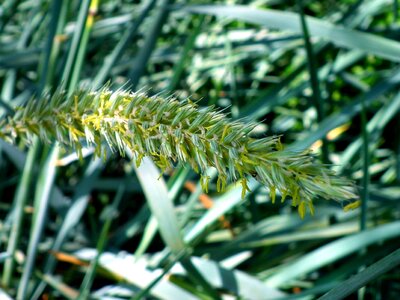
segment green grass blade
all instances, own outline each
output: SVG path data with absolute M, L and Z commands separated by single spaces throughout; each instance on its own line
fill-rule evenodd
M 21 280 L 18 287 L 17 300 L 22 300 L 27 299 L 28 287 L 35 263 L 38 246 L 45 224 L 50 195 L 52 189 L 56 171 L 55 161 L 58 155 L 59 149 L 57 145 L 52 146 L 44 164 L 40 172 L 35 192 L 34 207 L 34 214 L 32 224 L 31 234 Z
M 388 239 L 394 238 L 400 236 L 400 221 L 398 221 L 387 224 L 355 234 L 351 236 L 340 239 L 325 245 L 303 256 L 297 260 L 283 267 L 265 280 L 266 284 L 272 287 L 278 287 L 295 279 L 302 275 L 306 274 L 338 260 L 343 257 L 349 255 L 375 243 Z
M 40 77 L 39 90 L 42 92 L 47 84 L 48 86 L 50 78 L 46 75 L 49 73 L 49 68 L 52 50 L 54 43 L 56 33 L 57 29 L 57 24 L 60 19 L 60 15 L 62 8 L 62 1 L 53 1 L 50 14 L 51 16 L 51 20 L 49 26 L 49 32 L 44 50 L 40 61 L 38 73 Z
M 89 298 L 90 291 L 96 274 L 96 271 L 101 253 L 103 252 L 106 245 L 109 231 L 110 230 L 112 221 L 117 217 L 118 213 L 118 207 L 121 201 L 124 191 L 124 187 L 120 186 L 114 199 L 112 204 L 106 207 L 101 216 L 100 219 L 104 219 L 104 223 L 102 227 L 101 232 L 97 244 L 97 253 L 96 257 L 92 260 L 83 280 L 80 288 L 78 300 L 84 300 Z
M 75 194 L 72 198 L 72 202 L 58 231 L 53 244 L 51 250 L 55 252 L 60 251 L 61 248 L 73 227 L 77 225 L 85 211 L 89 202 L 90 192 L 96 179 L 97 179 L 104 167 L 102 159 L 97 158 L 90 163 L 85 172 L 84 177 L 78 185 L 77 185 Z M 52 274 L 56 266 L 57 261 L 53 255 L 49 255 L 44 265 L 44 274 L 47 275 Z M 47 283 L 43 280 L 36 288 L 30 300 L 39 299 Z
M 178 221 L 174 212 L 174 208 L 168 194 L 167 186 L 160 176 L 159 171 L 154 164 L 149 158 L 144 158 L 141 164 L 137 169 L 137 175 L 142 187 L 151 211 L 158 223 L 160 233 L 165 243 L 174 255 L 181 255 L 189 250 L 183 241 L 180 231 Z M 219 297 L 217 293 L 213 290 L 209 284 L 198 272 L 192 264 L 183 258 L 181 261 L 182 265 L 187 269 L 189 277 L 196 283 L 198 283 L 206 292 L 214 297 Z
M 383 274 L 398 266 L 400 263 L 400 249 L 398 249 L 393 252 L 375 263 L 364 270 L 345 281 L 341 283 L 323 296 L 318 299 L 323 300 L 331 300 L 342 299 L 348 296 L 371 281 L 377 278 Z
M 145 158 L 137 169 L 137 175 L 142 187 L 151 211 L 157 220 L 159 227 L 160 233 L 164 241 L 173 253 L 180 253 L 185 247 L 180 232 L 178 223 L 171 200 L 168 197 L 168 192 L 166 184 L 160 174 L 160 172 L 149 158 Z
M 62 39 L 60 38 L 63 34 L 64 29 L 67 19 L 69 3 L 68 1 L 57 1 L 58 4 L 53 3 L 52 11 L 54 15 L 52 15 L 51 24 L 52 30 L 49 35 L 53 34 L 53 26 L 56 26 L 55 32 L 55 36 L 50 40 L 50 35 L 47 44 L 48 43 L 52 42 L 51 46 L 46 44 L 48 51 L 51 50 L 49 55 L 46 54 L 45 59 L 45 64 L 42 69 L 42 73 L 40 75 L 41 85 L 42 91 L 45 86 L 53 88 L 58 84 L 56 80 L 56 73 L 61 52 L 62 48 Z M 61 2 L 63 3 L 60 9 L 57 5 Z
M 335 25 L 326 21 L 323 21 L 313 17 L 308 16 L 306 19 L 309 26 L 310 35 L 325 39 L 337 45 L 342 47 L 361 50 L 395 62 L 399 62 L 400 43 L 399 42 L 372 34 L 358 31 Z M 268 9 L 268 10 L 257 9 L 239 5 L 230 6 L 214 5 L 186 6 L 185 11 L 195 13 L 208 14 L 240 20 L 274 29 L 287 30 L 296 33 L 301 33 L 301 29 L 298 20 L 298 16 L 294 13 Z
M 167 275 L 170 270 L 180 258 L 182 257 L 178 256 L 173 260 L 172 260 L 164 267 L 162 272 L 158 277 L 154 278 L 148 286 L 143 289 L 138 293 L 131 298 L 131 300 L 140 300 L 145 298 L 158 283 L 163 279 L 165 275 Z
M 138 84 L 140 79 L 144 73 L 148 62 L 151 55 L 155 47 L 158 38 L 161 33 L 162 28 L 164 24 L 168 17 L 169 11 L 169 0 L 161 0 L 159 5 L 157 14 L 154 18 L 153 23 L 149 30 L 147 32 L 146 37 L 144 43 L 136 57 L 132 65 L 131 69 L 129 73 L 130 83 L 132 89 L 136 88 Z
M 101 86 L 109 75 L 112 68 L 120 59 L 122 55 L 124 50 L 128 47 L 137 34 L 138 30 L 140 26 L 147 17 L 150 12 L 153 8 L 156 3 L 156 0 L 147 0 L 144 4 L 139 15 L 136 20 L 131 21 L 131 23 L 124 33 L 120 40 L 113 50 L 111 54 L 105 58 L 102 66 L 94 79 L 93 88 L 97 88 Z
M 150 217 L 150 211 L 146 203 L 132 218 L 132 219 L 127 222 L 117 229 L 115 231 L 110 238 L 110 243 L 117 247 L 119 247 L 129 239 L 141 232 L 143 225 Z
M 374 263 L 383 257 L 387 256 L 394 251 L 398 249 L 398 244 L 394 243 L 384 243 L 381 245 L 376 245 L 373 249 L 373 251 L 361 252 L 354 256 L 344 264 L 343 264 L 338 268 L 327 274 L 318 280 L 317 279 L 316 285 L 330 283 L 339 283 L 349 278 L 360 271 L 360 269 L 365 269 L 365 267 Z
M 90 34 L 94 24 L 96 15 L 98 10 L 99 0 L 91 0 L 86 17 L 84 28 L 77 52 L 73 67 L 73 70 L 71 74 L 71 78 L 69 84 L 69 95 L 75 90 L 78 83 L 81 71 L 85 57 Z
M 138 258 L 142 256 L 146 251 L 150 245 L 154 238 L 158 230 L 158 223 L 155 217 L 151 216 L 148 221 L 144 229 L 144 232 L 139 244 L 134 254 L 136 258 Z
M 359 228 L 359 224 L 355 222 L 349 222 L 337 225 L 333 225 L 326 228 L 316 229 L 283 234 L 279 234 L 263 239 L 257 241 L 249 242 L 245 242 L 241 243 L 240 247 L 263 247 L 273 245 L 277 245 L 286 243 L 290 243 L 298 241 L 308 241 L 313 240 L 328 239 L 340 237 L 358 232 Z
M 175 173 L 169 180 L 167 184 L 168 192 L 168 197 L 172 203 L 174 202 L 182 188 L 190 171 L 189 167 L 180 167 Z M 144 233 L 139 245 L 135 252 L 135 257 L 138 258 L 143 254 L 144 254 L 147 249 L 155 236 L 157 232 L 158 227 L 158 223 L 155 217 L 151 216 L 148 221 L 145 227 Z
M 185 226 L 190 219 L 195 209 L 195 205 L 199 202 L 199 197 L 203 192 L 200 180 L 196 185 L 195 191 L 191 194 L 187 201 L 185 205 L 185 210 L 179 221 L 182 226 Z M 217 174 L 216 170 L 212 168 L 210 168 L 207 172 L 207 176 L 209 176 L 210 180 L 211 181 L 212 181 L 216 178 Z
M 185 241 L 188 243 L 193 244 L 198 237 L 202 234 L 212 225 L 223 215 L 231 209 L 238 204 L 243 201 L 241 194 L 241 187 L 236 187 L 231 190 L 226 192 L 215 200 L 214 206 L 204 214 L 188 232 L 185 236 Z M 255 180 L 249 180 L 249 188 L 254 191 L 259 185 Z
M 34 4 L 30 11 L 27 19 L 30 20 L 28 26 L 24 26 L 20 36 L 16 45 L 16 49 L 22 49 L 27 48 L 29 42 L 33 34 L 37 29 L 43 20 L 43 13 L 40 9 L 39 3 L 34 3 Z M 14 96 L 15 88 L 17 80 L 17 69 L 12 69 L 7 72 L 5 76 L 4 83 L 3 81 L 0 97 L 9 102 Z
M 291 145 L 291 149 L 302 149 L 310 147 L 314 142 L 325 137 L 326 134 L 331 130 L 349 121 L 357 114 L 361 112 L 361 103 L 363 100 L 367 108 L 374 101 L 387 92 L 394 88 L 400 81 L 400 70 L 395 69 L 390 75 L 373 86 L 370 91 L 358 97 L 350 104 L 345 107 L 343 107 L 341 111 L 333 114 L 328 117 L 320 124 L 318 129 L 310 133 L 305 137 Z
M 369 122 L 367 126 L 368 134 L 371 138 L 372 142 L 376 144 L 376 140 L 380 137 L 383 130 L 387 125 L 396 115 L 400 110 L 400 94 L 397 94 L 394 99 L 387 103 L 378 111 L 374 115 Z M 341 156 L 340 159 L 341 164 L 334 169 L 339 173 L 340 173 L 349 165 L 352 160 L 359 152 L 362 146 L 362 142 L 361 138 L 358 138 L 348 146 Z M 372 152 L 373 149 L 369 150 Z
M 222 266 L 218 263 L 214 261 L 198 257 L 192 257 L 191 261 L 200 273 L 211 282 L 214 288 L 225 290 L 243 299 L 275 299 L 279 297 L 282 297 L 286 294 L 279 290 L 266 286 L 262 281 L 251 275 L 239 270 L 230 270 Z M 183 274 L 184 270 L 177 264 L 171 271 L 172 274 Z
M 41 274 L 40 272 L 36 272 L 36 274 L 41 280 L 43 282 L 47 285 L 48 285 L 52 288 L 60 293 L 61 295 L 67 299 L 72 300 L 76 300 L 79 294 L 78 291 L 70 287 L 64 283 L 58 278 L 54 276 L 46 274 Z
M 14 209 L 13 218 L 10 237 L 9 236 L 7 251 L 11 256 L 6 261 L 4 266 L 2 280 L 2 285 L 7 288 L 10 284 L 11 277 L 14 270 L 14 264 L 15 260 L 14 256 L 18 245 L 19 238 L 21 234 L 21 229 L 24 214 L 23 211 L 29 193 L 31 181 L 32 181 L 34 173 L 34 165 L 36 161 L 39 147 L 38 142 L 34 142 L 33 146 L 29 150 L 26 161 L 23 171 L 16 193 L 14 201 Z
M 188 292 L 173 284 L 164 276 L 159 278 L 163 271 L 162 269 L 157 269 L 153 270 L 147 267 L 149 264 L 148 258 L 142 257 L 138 260 L 131 254 L 120 255 L 108 252 L 101 254 L 99 262 L 101 267 L 115 274 L 116 274 L 126 282 L 139 288 L 146 293 L 158 298 L 183 299 L 188 299 L 193 300 L 198 298 Z M 93 260 L 97 253 L 94 249 L 82 249 L 77 252 L 76 256 L 84 260 Z M 177 255 L 176 259 L 181 257 L 186 253 L 181 253 Z M 139 296 L 141 293 L 139 290 Z M 175 262 L 174 258 L 172 261 Z
M 367 128 L 367 114 L 366 109 L 365 100 L 366 99 L 362 98 L 361 105 L 361 124 L 362 146 L 362 154 L 363 164 L 362 168 L 363 172 L 362 182 L 361 199 L 362 203 L 361 204 L 360 229 L 361 230 L 365 230 L 367 221 L 367 213 L 369 197 L 369 190 L 370 174 L 369 170 L 370 164 L 369 141 L 369 136 Z
M 292 88 L 293 83 L 303 71 L 305 67 L 305 63 L 300 65 L 291 72 L 279 83 L 264 92 L 255 100 L 245 105 L 241 108 L 239 117 L 248 117 L 252 119 L 260 118 L 270 111 L 276 106 L 285 104 L 290 99 L 295 96 L 300 94 L 309 84 L 308 80 L 303 80 Z M 333 67 L 333 73 L 336 74 L 341 72 L 364 57 L 364 53 L 358 50 L 353 50 L 347 53 L 342 54 L 338 57 Z M 318 76 L 320 78 L 327 78 L 331 69 L 331 64 L 327 64 L 320 69 Z
M 7 52 L 0 55 L 0 67 L 3 69 L 11 69 L 25 67 L 31 67 L 36 65 L 39 60 L 40 48 L 29 48 L 27 49 L 19 49 L 10 53 Z
M 85 0 L 81 2 L 78 17 L 77 24 L 76 24 L 70 48 L 68 53 L 68 57 L 64 69 L 62 77 L 61 82 L 64 87 L 68 86 L 70 81 L 75 64 L 75 59 L 80 47 L 80 43 L 83 33 L 85 27 L 85 23 L 87 19 L 89 7 L 92 0 Z
M 183 266 L 187 273 L 187 276 L 195 283 L 196 283 L 203 288 L 201 289 L 215 300 L 219 300 L 222 299 L 217 291 L 212 287 L 212 283 L 208 278 L 207 274 L 202 274 L 192 262 L 190 258 L 189 257 L 185 257 L 180 260 L 180 264 Z
M 322 122 L 325 115 L 324 108 L 321 97 L 320 85 L 318 75 L 318 69 L 316 65 L 316 61 L 315 56 L 310 38 L 309 31 L 304 12 L 302 0 L 297 0 L 299 9 L 301 26 L 303 34 L 306 53 L 307 53 L 307 57 L 308 69 L 311 82 L 312 96 L 313 104 L 317 112 L 317 118 L 318 122 Z M 327 140 L 323 138 L 322 153 L 322 161 L 327 164 L 329 160 L 329 154 L 327 144 Z
M 204 22 L 205 16 L 200 16 L 199 20 L 195 20 L 195 25 L 194 23 L 195 30 L 191 31 L 185 42 L 180 58 L 177 62 L 174 67 L 173 73 L 173 77 L 172 77 L 167 90 L 170 91 L 175 91 L 179 85 L 179 81 L 180 81 L 184 71 L 185 66 L 188 62 L 190 57 L 190 53 L 193 49 L 195 45 L 196 39 L 202 30 L 202 26 Z
M 18 5 L 21 2 L 17 0 L 7 0 L 2 3 L 2 13 L 0 19 L 0 31 L 1 33 L 8 22 L 14 14 Z

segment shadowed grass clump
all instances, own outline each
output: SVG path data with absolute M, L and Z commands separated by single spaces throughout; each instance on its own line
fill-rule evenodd
M 303 218 L 308 207 L 313 215 L 312 200 L 317 197 L 336 200 L 355 198 L 351 182 L 337 177 L 328 169 L 316 161 L 310 151 L 298 152 L 284 150 L 277 136 L 258 139 L 250 137 L 255 124 L 247 125 L 237 121 L 232 121 L 212 107 L 202 108 L 189 100 L 181 102 L 173 98 L 166 99 L 161 96 L 150 97 L 145 94 L 119 90 L 114 92 L 107 89 L 96 91 L 80 91 L 68 97 L 65 92 L 59 92 L 43 101 L 32 100 L 26 107 L 18 109 L 15 115 L 3 121 L 1 125 L 3 138 L 17 137 L 30 139 L 34 135 L 38 135 L 45 143 L 56 140 L 65 145 L 72 146 L 80 153 L 85 139 L 88 145 L 95 145 L 97 156 L 105 154 L 104 145 L 108 144 L 112 151 L 118 150 L 123 155 L 127 148 L 132 152 L 138 166 L 144 156 L 150 156 L 163 171 L 177 163 L 189 163 L 196 172 L 201 174 L 202 187 L 207 191 L 209 178 L 206 174 L 207 168 L 212 167 L 218 170 L 217 191 L 223 191 L 229 181 L 239 181 L 242 186 L 242 198 L 249 190 L 246 175 L 251 175 L 270 190 L 271 199 L 274 203 L 277 191 L 281 194 L 282 203 L 288 195 L 292 198 L 292 205 L 298 208 L 299 213 Z

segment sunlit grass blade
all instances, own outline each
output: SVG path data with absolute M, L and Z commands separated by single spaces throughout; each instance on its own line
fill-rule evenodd
M 179 227 L 178 221 L 176 217 L 172 203 L 168 196 L 168 192 L 166 184 L 159 176 L 159 172 L 152 161 L 148 158 L 144 158 L 142 164 L 137 169 L 137 176 L 144 190 L 145 195 L 150 208 L 158 223 L 160 233 L 165 243 L 174 255 L 183 255 L 180 253 L 186 253 L 189 249 L 185 244 L 182 238 Z M 189 261 L 184 258 L 181 258 L 180 262 L 188 272 L 188 276 L 195 282 L 199 284 L 205 291 L 214 297 L 219 298 L 218 294 L 213 290 L 209 284 Z
M 172 299 L 198 299 L 198 298 L 175 285 L 169 282 L 165 276 L 158 278 L 163 271 L 160 269 L 151 270 L 146 266 L 150 263 L 145 257 L 141 257 L 138 261 L 132 254 L 119 255 L 108 252 L 100 254 L 99 265 L 104 268 L 117 275 L 128 283 L 136 286 L 153 296 L 160 298 L 165 297 L 169 297 Z M 91 260 L 96 256 L 97 252 L 93 249 L 81 249 L 76 254 L 77 257 L 84 260 Z M 182 253 L 176 257 L 181 257 Z M 151 290 L 146 290 L 149 286 Z M 136 294 L 140 295 L 140 291 Z M 156 284 L 153 283 L 157 280 Z
M 226 290 L 241 298 L 248 299 L 274 299 L 285 296 L 285 294 L 279 290 L 267 286 L 257 278 L 239 270 L 229 270 L 223 267 L 219 264 L 217 262 L 197 257 L 192 257 L 191 260 L 193 264 L 199 271 L 199 272 L 211 282 L 215 288 Z M 184 269 L 177 265 L 171 269 L 171 274 L 180 274 L 184 273 Z
M 168 192 L 167 187 L 160 174 L 160 173 L 150 159 L 144 158 L 142 163 L 137 170 L 137 175 L 146 196 L 150 208 L 158 223 L 161 236 L 167 245 L 173 253 L 180 253 L 185 247 L 181 235 L 179 227 L 172 203 L 168 197 Z
M 359 227 L 357 222 L 353 221 L 337 225 L 333 225 L 326 228 L 307 230 L 291 233 L 283 234 L 279 234 L 256 241 L 248 242 L 243 242 L 239 245 L 244 248 L 263 247 L 273 245 L 277 245 L 287 243 L 291 243 L 299 241 L 303 241 L 318 240 L 335 238 L 344 236 L 349 235 L 355 233 L 359 231 Z
M 0 288 L 0 298 L 4 300 L 12 300 L 11 296 L 8 295 L 4 290 Z
M 147 295 L 151 293 L 152 289 L 169 273 L 171 268 L 177 263 L 177 261 L 181 259 L 181 257 L 177 256 L 177 257 L 169 262 L 167 266 L 164 267 L 162 273 L 157 276 L 159 277 L 154 278 L 147 287 L 143 289 L 132 297 L 131 300 L 140 300 L 147 296 Z M 184 253 L 181 254 L 184 255 Z

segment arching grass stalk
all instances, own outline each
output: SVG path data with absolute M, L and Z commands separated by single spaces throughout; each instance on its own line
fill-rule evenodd
M 89 145 L 94 145 L 98 156 L 105 154 L 105 141 L 113 151 L 118 150 L 122 155 L 127 147 L 131 150 L 138 166 L 144 156 L 150 156 L 163 171 L 177 163 L 188 162 L 196 172 L 200 173 L 203 189 L 207 192 L 209 179 L 205 172 L 210 166 L 218 170 L 217 191 L 223 191 L 229 181 L 239 181 L 242 186 L 242 197 L 249 190 L 246 176 L 251 175 L 268 188 L 273 202 L 278 191 L 281 195 L 282 203 L 289 195 L 292 200 L 292 205 L 298 208 L 300 216 L 304 217 L 307 209 L 313 214 L 312 200 L 319 197 L 338 201 L 355 197 L 351 181 L 334 176 L 333 172 L 315 160 L 310 151 L 298 152 L 284 150 L 278 137 L 252 138 L 251 132 L 255 125 L 228 120 L 225 115 L 217 111 L 212 107 L 201 108 L 189 100 L 181 102 L 173 98 L 158 96 L 150 97 L 141 92 L 136 93 L 122 90 L 114 91 L 104 88 L 98 91 L 79 91 L 68 97 L 65 92 L 57 92 L 52 96 L 47 96 L 43 99 L 30 101 L 26 107 L 18 108 L 14 116 L 0 121 L 0 137 L 12 141 L 16 138 L 30 139 L 36 134 L 44 141 L 49 142 L 56 140 L 65 145 L 74 147 L 80 154 L 85 138 Z

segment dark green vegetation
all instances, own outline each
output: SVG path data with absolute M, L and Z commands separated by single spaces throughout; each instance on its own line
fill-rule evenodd
M 400 294 L 399 212 L 400 188 L 400 98 L 398 94 L 400 50 L 397 1 L 381 0 L 357 1 L 229 1 L 229 8 L 223 2 L 148 0 L 137 3 L 126 1 L 27 1 L 7 0 L 1 4 L 0 25 L 0 125 L 4 140 L 0 140 L 0 296 L 21 299 L 116 299 L 284 299 L 313 299 L 326 294 L 323 299 L 338 299 L 348 296 L 361 299 L 397 299 Z M 111 90 L 144 89 L 149 96 L 161 93 L 159 111 L 163 109 L 162 100 L 172 93 L 189 108 L 212 114 L 200 107 L 213 105 L 234 120 L 250 126 L 224 125 L 209 136 L 204 158 L 194 158 L 175 142 L 170 150 L 167 146 L 170 132 L 157 143 L 127 140 L 120 128 L 107 120 L 105 147 L 92 148 L 87 142 L 98 142 L 96 118 L 89 119 L 102 102 L 80 94 L 57 111 L 67 97 L 61 97 L 57 105 L 44 101 L 42 95 L 64 90 L 67 95 L 75 95 L 79 88 L 99 90 L 107 81 Z M 265 152 L 252 140 L 259 154 L 239 164 L 242 152 L 212 144 L 213 139 L 231 143 L 237 129 L 248 131 L 255 122 L 252 138 L 279 136 L 290 154 L 311 148 L 329 169 L 356 182 L 360 199 L 348 199 L 346 186 L 336 195 L 327 178 L 304 198 L 295 196 L 297 178 L 281 182 L 276 190 L 267 182 L 281 177 L 272 165 L 265 174 L 251 164 L 281 150 L 276 139 L 262 139 Z M 152 161 L 145 157 L 137 167 L 138 153 L 126 151 L 126 157 L 105 150 L 107 142 L 125 154 L 124 146 L 158 147 L 173 160 L 156 157 L 158 165 L 166 170 L 162 177 Z M 231 162 L 233 174 L 223 174 L 200 164 L 217 151 L 222 151 L 224 161 Z M 295 207 L 304 200 L 313 200 L 316 214 L 300 219 Z M 309 170 L 300 156 L 298 161 L 283 157 L 275 162 L 299 170 Z M 144 127 L 148 138 L 163 133 L 150 118 Z M 137 110 L 139 119 L 158 108 L 145 100 Z M 121 99 L 111 110 L 121 115 L 129 103 Z M 273 188 L 269 190 L 241 172 L 241 165 L 249 173 Z M 292 197 L 280 204 L 285 183 L 289 182 Z M 76 146 L 81 153 L 81 160 L 73 149 L 60 147 L 55 140 Z M 24 125 L 41 138 L 25 139 Z M 224 180 L 224 176 L 237 177 L 239 185 Z M 201 177 L 189 167 L 197 164 L 202 172 Z M 195 138 L 188 148 L 203 144 Z M 242 200 L 242 185 L 250 190 Z M 332 180 L 332 186 L 341 187 L 341 181 Z M 187 130 L 202 134 L 201 127 Z M 229 184 L 223 192 L 219 191 L 225 182 Z M 62 114 L 70 109 L 71 119 Z M 188 164 L 178 164 L 173 161 L 186 160 Z M 207 196 L 201 188 L 208 185 Z M 6 142 L 11 136 L 15 144 Z M 102 158 L 94 157 L 101 150 Z M 338 201 L 325 200 L 330 196 Z

